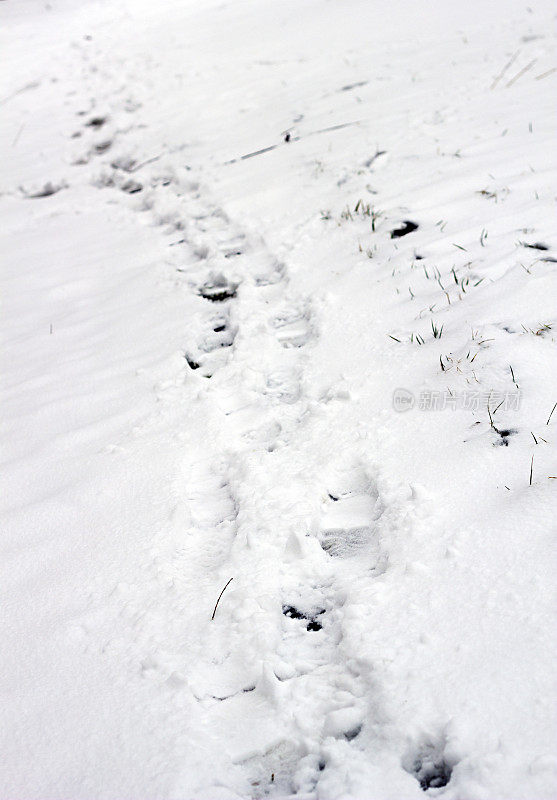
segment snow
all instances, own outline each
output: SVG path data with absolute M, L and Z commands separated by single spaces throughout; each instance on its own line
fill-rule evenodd
M 554 10 L 549 1 L 424 4 L 323 0 L 256 2 L 6 0 L 0 7 L 4 61 L 1 138 L 4 160 L 1 179 L 3 486 L 1 553 L 2 618 L 0 796 L 5 798 L 223 800 L 269 797 L 305 800 L 549 800 L 557 796 L 555 657 L 555 402 L 555 125 Z

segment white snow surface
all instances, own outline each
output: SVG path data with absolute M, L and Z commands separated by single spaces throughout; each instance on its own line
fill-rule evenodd
M 295 797 L 302 800 L 554 800 L 557 796 L 555 657 L 555 443 L 557 435 L 555 336 L 557 237 L 555 226 L 556 128 L 555 8 L 549 0 L 423 3 L 395 0 L 5 0 L 1 3 L 2 437 L 0 796 L 3 800 L 227 800 Z M 418 229 L 392 237 L 409 220 Z

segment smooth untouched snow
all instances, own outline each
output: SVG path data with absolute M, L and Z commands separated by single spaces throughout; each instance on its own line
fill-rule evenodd
M 24 800 L 297 798 L 301 800 L 409 800 L 426 796 L 455 800 L 553 800 L 557 795 L 555 676 L 555 412 L 555 181 L 555 12 L 550 1 L 424 4 L 360 0 L 281 1 L 6 0 L 1 5 L 3 69 L 1 102 L 3 512 L 0 545 L 2 637 L 0 798 Z

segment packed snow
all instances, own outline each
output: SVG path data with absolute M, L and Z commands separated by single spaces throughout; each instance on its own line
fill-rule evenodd
M 555 551 L 557 396 L 555 345 L 557 234 L 555 226 L 556 114 L 555 8 L 549 0 L 422 4 L 399 0 L 5 0 L 0 6 L 3 63 L 1 111 L 3 511 L 0 556 L 2 603 L 0 798 L 7 800 L 287 800 L 553 800 L 557 797 Z

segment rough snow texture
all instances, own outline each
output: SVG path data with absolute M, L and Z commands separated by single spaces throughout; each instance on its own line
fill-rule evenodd
M 409 800 L 427 795 L 448 800 L 550 800 L 557 796 L 555 742 L 554 490 L 557 386 L 555 380 L 555 114 L 554 10 L 549 0 L 423 4 L 389 0 L 262 0 L 255 2 L 8 0 L 2 3 L 2 77 L 3 517 L 0 553 L 2 600 L 1 798 L 228 800 L 265 797 L 307 800 Z

